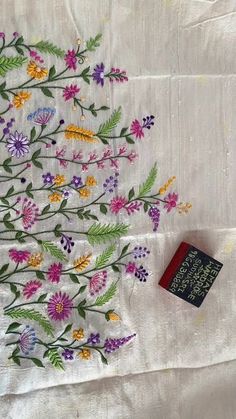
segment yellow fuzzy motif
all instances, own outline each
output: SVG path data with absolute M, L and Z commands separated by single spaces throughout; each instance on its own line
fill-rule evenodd
M 97 185 L 97 181 L 96 180 L 93 176 L 87 176 L 85 183 L 87 187 L 88 186 L 92 187 Z
M 66 179 L 64 175 L 61 175 L 57 174 L 54 179 L 54 181 L 57 186 L 61 186 L 65 183 Z
M 15 95 L 13 100 L 13 104 L 15 108 L 20 109 L 24 104 L 31 96 L 31 93 L 24 91 L 20 91 Z
M 79 191 L 79 193 L 81 198 L 87 198 L 89 197 L 91 193 L 89 189 L 84 187 L 85 188 L 81 188 Z
M 74 330 L 72 334 L 73 339 L 76 340 L 80 340 L 84 338 L 84 331 L 81 327 L 80 329 Z
M 79 355 L 81 359 L 86 360 L 90 359 L 91 355 L 91 353 L 89 349 L 84 349 L 79 353 L 77 354 Z
M 53 192 L 52 194 L 48 196 L 49 199 L 51 203 L 56 203 L 61 201 L 62 197 L 62 195 L 61 194 L 57 192 Z
M 188 202 L 184 203 L 177 204 L 179 205 L 177 206 L 179 214 L 187 214 L 192 207 L 192 204 Z
M 77 126 L 73 124 L 71 124 L 65 128 L 65 138 L 68 139 L 74 139 L 90 143 L 98 142 L 97 141 L 95 138 L 95 134 L 94 132 Z
M 86 269 L 89 264 L 90 263 L 92 254 L 87 254 L 89 255 L 84 255 L 79 258 L 75 260 L 74 261 L 74 267 L 77 272 L 80 272 Z
M 35 79 L 41 80 L 42 79 L 46 77 L 48 73 L 48 70 L 44 68 L 37 65 L 36 62 L 32 61 L 31 60 L 27 67 L 27 72 L 29 76 Z
M 114 312 L 112 312 L 108 314 L 108 317 L 110 321 L 117 321 L 121 320 L 118 314 Z
M 28 266 L 30 266 L 36 268 L 40 267 L 41 264 L 43 260 L 43 256 L 42 253 L 34 253 L 36 254 L 32 254 L 28 260 Z
M 173 175 L 172 177 L 168 179 L 168 180 L 159 190 L 158 194 L 163 195 L 165 194 L 168 189 L 173 183 L 176 179 L 175 175 L 174 177 Z

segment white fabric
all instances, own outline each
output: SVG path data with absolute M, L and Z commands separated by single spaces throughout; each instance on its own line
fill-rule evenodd
M 129 235 L 120 239 L 120 245 L 130 242 L 145 245 L 151 250 L 147 268 L 153 273 L 145 285 L 121 279 L 116 305 L 122 315 L 123 323 L 112 327 L 118 334 L 119 330 L 136 332 L 137 336 L 134 342 L 111 356 L 109 366 L 98 365 L 97 358 L 83 364 L 76 362 L 67 366 L 65 373 L 56 371 L 51 367 L 42 370 L 35 367 L 21 368 L 7 361 L 4 332 L 9 321 L 2 316 L 0 334 L 0 405 L 1 417 L 14 419 L 43 418 L 74 418 L 89 419 L 95 416 L 99 419 L 137 419 L 145 417 L 149 419 L 234 419 L 236 415 L 234 388 L 235 379 L 236 337 L 234 332 L 236 316 L 236 301 L 235 272 L 236 264 L 235 161 L 236 59 L 236 0 L 52 0 L 30 1 L 2 0 L 0 21 L 2 30 L 8 33 L 19 31 L 29 40 L 48 39 L 66 49 L 78 37 L 86 39 L 100 32 L 104 35 L 102 45 L 91 57 L 92 62 L 101 62 L 127 69 L 129 82 L 116 88 L 88 89 L 88 96 L 95 93 L 96 98 L 114 108 L 122 104 L 124 127 L 134 117 L 139 118 L 146 114 L 155 114 L 157 121 L 150 133 L 137 147 L 140 157 L 132 171 L 132 185 L 139 185 L 154 162 L 158 162 L 160 185 L 173 175 L 177 177 L 176 188 L 182 199 L 192 202 L 193 209 L 188 216 L 168 215 L 163 219 L 158 233 L 152 233 L 147 217 L 133 216 Z M 182 240 L 189 242 L 222 262 L 224 266 L 202 306 L 198 309 L 173 296 L 158 286 L 158 282 L 171 257 Z M 129 172 L 125 165 L 121 174 L 120 191 L 127 191 L 130 186 Z M 1 257 L 6 260 L 8 247 L 1 246 Z M 70 114 L 61 101 L 61 115 Z M 2 293 L 0 297 L 0 306 L 6 302 L 6 296 Z

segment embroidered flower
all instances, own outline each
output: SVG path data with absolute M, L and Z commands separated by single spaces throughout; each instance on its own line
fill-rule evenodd
M 19 339 L 19 347 L 21 351 L 24 355 L 28 355 L 34 350 L 36 343 L 36 337 L 35 330 L 30 326 L 28 324 L 22 332 Z
M 143 122 L 142 124 L 136 119 L 132 122 L 131 127 L 131 132 L 135 137 L 141 139 L 143 136 L 144 138 L 144 133 L 143 129 L 146 128 L 146 129 L 150 129 L 153 124 L 154 126 L 154 121 L 153 121 L 155 117 L 152 115 L 150 116 L 145 117 L 147 118 L 143 118 Z
M 31 228 L 34 225 L 37 220 L 40 213 L 39 209 L 33 201 L 29 200 L 27 199 L 29 198 L 24 198 L 22 205 L 21 215 L 22 219 L 22 223 L 25 230 L 27 230 Z
M 64 234 L 63 233 L 60 241 L 60 242 L 63 246 L 64 251 L 65 250 L 69 253 L 71 253 L 71 249 L 74 245 L 74 243 L 72 239 L 72 237 L 70 237 Z
M 33 281 L 28 281 L 25 285 L 23 289 L 23 294 L 26 299 L 30 299 L 37 291 L 42 285 L 42 283 L 40 281 L 36 280 L 31 280 Z
M 62 186 L 66 181 L 66 179 L 64 175 L 61 175 L 57 174 L 54 179 L 54 184 L 55 182 L 56 186 Z
M 177 207 L 179 214 L 187 214 L 192 207 L 192 204 L 188 202 L 184 203 L 181 203 L 177 205 Z
M 37 125 L 44 126 L 42 125 L 47 125 L 49 122 L 54 116 L 56 111 L 55 108 L 49 108 L 44 107 L 46 108 L 38 108 L 35 112 L 31 113 L 27 116 L 27 120 L 30 121 L 34 122 Z
M 100 335 L 99 333 L 93 334 L 95 333 L 91 333 L 87 341 L 87 343 L 92 345 L 96 345 L 100 343 Z
M 106 339 L 104 344 L 105 352 L 105 353 L 109 353 L 113 352 L 118 349 L 125 344 L 129 342 L 132 338 L 136 336 L 136 334 L 132 334 L 132 335 L 125 337 L 116 339 L 108 338 Z
M 73 360 L 74 358 L 74 351 L 70 349 L 66 348 L 62 353 L 62 357 L 63 356 L 65 360 Z
M 117 188 L 118 184 L 118 178 L 119 174 L 120 173 L 116 172 L 113 177 L 112 174 L 110 177 L 106 179 L 103 185 L 104 191 L 106 193 L 110 193 L 114 192 L 115 188 Z
M 5 33 L 4 32 L 0 32 L 0 38 L 3 39 L 5 38 Z
M 134 259 L 136 259 L 140 258 L 145 257 L 150 254 L 150 251 L 146 248 L 148 247 L 136 246 L 135 247 L 132 252 Z
M 79 193 L 81 198 L 85 199 L 89 197 L 91 193 L 91 192 L 88 188 L 82 187 L 84 188 L 79 189 Z
M 88 186 L 92 187 L 97 185 L 97 183 L 96 179 L 92 176 L 87 176 L 85 183 L 86 186 Z
M 94 274 L 90 280 L 89 283 L 89 291 L 91 296 L 96 295 L 94 294 L 100 293 L 102 289 L 106 286 L 107 278 L 107 271 L 103 270 L 105 271 L 100 271 Z
M 91 351 L 88 349 L 82 349 L 80 353 L 79 354 L 80 358 L 84 360 L 89 360 L 91 357 Z
M 70 50 L 68 50 L 66 55 L 65 55 L 64 59 L 68 68 L 71 69 L 73 69 L 75 71 L 77 67 L 77 60 L 76 53 L 74 49 Z
M 62 191 L 63 199 L 69 199 L 71 197 L 72 193 L 72 191 L 68 189 L 65 189 Z
M 94 82 L 95 80 L 97 84 L 101 84 L 102 88 L 104 85 L 104 65 L 102 62 L 100 65 L 96 65 L 96 66 L 92 75 Z
M 83 185 L 81 177 L 75 176 L 73 176 L 73 178 L 71 182 L 71 185 L 72 183 L 75 187 L 76 188 L 77 188 Z
M 141 265 L 140 266 L 140 267 L 136 269 L 135 276 L 136 277 L 141 281 L 139 282 L 146 282 L 148 275 L 149 275 L 145 268 Z
M 64 320 L 68 318 L 71 314 L 72 312 L 73 302 L 67 294 L 60 291 L 61 292 L 57 292 L 49 299 L 48 306 L 48 314 L 51 319 L 57 321 Z
M 45 68 L 41 67 L 34 61 L 30 61 L 27 67 L 27 72 L 30 77 L 35 79 L 40 80 L 46 77 L 48 73 L 48 70 Z
M 63 91 L 63 96 L 65 100 L 66 101 L 67 101 L 74 98 L 76 95 L 76 94 L 80 92 L 80 88 L 76 85 L 72 85 L 72 83 L 70 86 L 66 86 Z
M 29 153 L 29 141 L 27 137 L 22 133 L 18 133 L 18 131 L 15 131 L 15 134 L 10 134 L 8 139 L 7 137 L 7 144 L 6 146 L 8 150 L 12 157 L 16 156 L 18 158 L 22 157 L 26 154 Z
M 27 262 L 30 256 L 30 252 L 28 251 L 19 251 L 14 248 L 9 250 L 9 256 L 11 260 L 18 264 L 19 263 Z
M 43 254 L 41 253 L 37 253 L 33 254 L 29 257 L 28 262 L 28 266 L 35 267 L 33 268 L 38 268 L 40 267 L 43 260 Z
M 153 223 L 153 230 L 154 232 L 157 231 L 159 225 L 160 219 L 160 210 L 155 206 L 153 206 L 149 209 L 148 214 L 151 219 Z
M 62 194 L 61 194 L 58 192 L 53 192 L 52 194 L 48 196 L 49 199 L 51 203 L 56 203 L 60 202 L 62 198 Z
M 113 321 L 117 321 L 121 320 L 121 319 L 117 313 L 113 312 L 109 312 L 107 316 L 108 318 L 108 320 Z
M 44 62 L 43 58 L 35 51 L 34 50 L 30 50 L 30 57 L 34 59 L 34 60 L 39 62 L 42 63 Z
M 47 277 L 50 282 L 55 283 L 59 283 L 61 274 L 62 272 L 62 264 L 60 263 L 53 263 L 49 268 L 47 273 Z
M 54 176 L 50 174 L 52 173 L 48 172 L 47 173 L 42 175 L 42 176 L 45 186 L 46 184 L 50 185 L 52 184 L 54 180 Z
M 170 178 L 169 178 L 167 182 L 160 188 L 158 193 L 161 195 L 165 194 L 168 188 L 173 184 L 176 179 L 176 177 L 174 176 Z
M 131 274 L 135 273 L 137 268 L 135 263 L 133 262 L 128 262 L 126 265 L 126 273 L 130 273 Z
M 80 329 L 76 330 L 73 331 L 72 335 L 73 339 L 79 341 L 77 340 L 82 340 L 84 337 L 84 331 L 81 327 Z
M 112 67 L 110 72 L 109 75 L 109 81 L 111 82 L 115 81 L 117 82 L 121 82 L 128 81 L 128 76 L 127 78 L 126 72 L 125 70 L 121 70 L 118 68 L 116 68 Z
M 167 211 L 168 213 L 174 208 L 177 206 L 178 196 L 178 194 L 174 193 L 169 193 L 165 199 L 166 205 L 165 203 L 164 207 Z
M 127 203 L 128 202 L 126 198 L 124 197 L 119 197 L 117 196 L 112 199 L 110 203 L 110 209 L 112 213 L 117 214 L 122 210 Z
M 24 105 L 26 101 L 30 99 L 31 95 L 31 93 L 24 91 L 20 91 L 14 96 L 13 100 L 13 104 L 15 108 L 19 109 Z

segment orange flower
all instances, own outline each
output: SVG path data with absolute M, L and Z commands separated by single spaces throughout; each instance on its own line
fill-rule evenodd
M 13 104 L 15 108 L 20 109 L 24 104 L 31 96 L 31 93 L 24 91 L 20 91 L 15 95 L 13 100 Z
M 82 351 L 77 355 L 79 355 L 81 359 L 85 360 L 89 360 L 91 356 L 91 351 L 88 349 L 82 349 Z
M 112 313 L 108 313 L 108 319 L 111 321 L 117 321 L 121 320 L 118 314 L 114 312 L 110 312 Z
M 184 203 L 181 203 L 177 205 L 177 207 L 179 214 L 187 214 L 192 207 L 192 204 L 188 202 Z
M 98 185 L 97 184 L 97 183 L 96 179 L 92 176 L 87 176 L 86 180 L 85 182 L 86 186 L 90 186 L 90 187 Z
M 40 267 L 41 264 L 43 260 L 43 256 L 42 253 L 34 253 L 36 254 L 32 254 L 28 260 L 28 266 L 30 266 L 36 268 Z
M 84 338 L 84 331 L 81 327 L 80 329 L 76 330 L 73 331 L 72 335 L 73 339 L 78 340 L 80 340 Z
M 52 194 L 48 196 L 51 203 L 56 203 L 61 201 L 62 197 L 62 195 L 60 194 L 61 193 L 56 192 L 52 193 Z
M 57 186 L 62 186 L 65 182 L 66 180 L 64 175 L 59 175 L 59 174 L 55 176 L 54 181 Z
M 169 178 L 167 182 L 160 188 L 158 193 L 161 195 L 165 194 L 167 190 L 173 183 L 176 179 L 176 177 L 175 176 L 171 176 L 173 177 Z
M 40 80 L 46 77 L 48 73 L 48 70 L 44 68 L 37 65 L 36 62 L 32 61 L 30 61 L 27 67 L 27 73 L 28 73 L 30 77 Z
M 91 193 L 89 189 L 84 187 L 85 188 L 81 188 L 79 191 L 79 193 L 81 198 L 87 198 L 89 197 Z

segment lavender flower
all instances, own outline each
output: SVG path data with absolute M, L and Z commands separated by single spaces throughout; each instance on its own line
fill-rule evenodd
M 95 333 L 91 333 L 90 336 L 87 341 L 88 344 L 95 345 L 100 343 L 100 335 L 99 333 L 93 334 Z
M 33 351 L 36 344 L 36 339 L 35 330 L 30 326 L 28 324 L 22 332 L 19 339 L 19 346 L 21 351 L 24 355 L 28 355 L 29 353 Z
M 133 250 L 132 254 L 133 254 L 134 259 L 136 259 L 140 258 L 145 257 L 149 254 L 150 254 L 150 252 L 147 248 L 147 247 L 136 246 Z
M 103 183 L 104 191 L 105 193 L 109 192 L 110 193 L 114 192 L 114 190 L 118 185 L 118 178 L 119 174 L 118 172 L 113 176 L 111 176 L 105 180 L 104 185 Z
M 34 122 L 37 125 L 47 125 L 50 120 L 52 119 L 55 114 L 56 111 L 55 108 L 49 108 L 44 107 L 46 108 L 38 108 L 35 112 L 31 113 L 27 116 L 27 120 L 30 121 Z
M 50 172 L 47 173 L 42 175 L 43 180 L 45 185 L 47 184 L 51 185 L 53 183 L 54 177 Z
M 74 351 L 67 348 L 62 352 L 62 356 L 63 356 L 65 360 L 73 360 L 74 358 Z
M 63 233 L 60 241 L 60 242 L 63 246 L 64 251 L 65 250 L 69 253 L 71 253 L 71 249 L 74 245 L 74 243 L 72 239 L 72 237 L 70 237 L 64 234 Z
M 65 189 L 62 191 L 63 195 L 64 200 L 65 199 L 69 199 L 70 198 L 72 194 L 71 190 L 67 189 Z
M 141 265 L 140 266 L 140 267 L 136 269 L 135 276 L 137 278 L 141 281 L 139 282 L 146 282 L 148 275 L 149 275 L 145 268 Z
M 81 185 L 82 187 L 82 181 L 81 177 L 75 176 L 74 175 L 72 180 L 71 181 L 71 185 L 72 183 L 75 187 L 76 188 L 80 187 Z
M 149 217 L 152 219 L 153 225 L 153 230 L 154 232 L 157 231 L 158 225 L 159 227 L 160 215 L 160 210 L 156 207 L 154 206 L 150 208 L 148 212 Z
M 125 344 L 129 342 L 132 338 L 136 336 L 136 334 L 132 334 L 132 335 L 126 337 L 120 338 L 111 339 L 113 338 L 107 338 L 104 343 L 105 353 L 109 353 L 113 352 L 118 349 Z
M 143 123 L 142 127 L 145 128 L 150 129 L 152 125 L 153 126 L 154 125 L 154 121 L 153 121 L 155 117 L 152 115 L 150 116 L 145 117 L 147 118 L 143 118 Z
M 27 137 L 22 133 L 18 133 L 18 131 L 15 131 L 15 134 L 10 134 L 8 139 L 7 140 L 7 144 L 6 146 L 8 150 L 12 157 L 17 156 L 15 157 L 19 158 L 23 156 L 29 152 L 29 141 Z
M 97 84 L 101 84 L 102 88 L 104 85 L 104 68 L 105 68 L 103 63 L 99 64 L 101 65 L 96 65 L 96 67 L 94 69 L 94 73 L 92 75 L 94 82 L 95 80 Z

